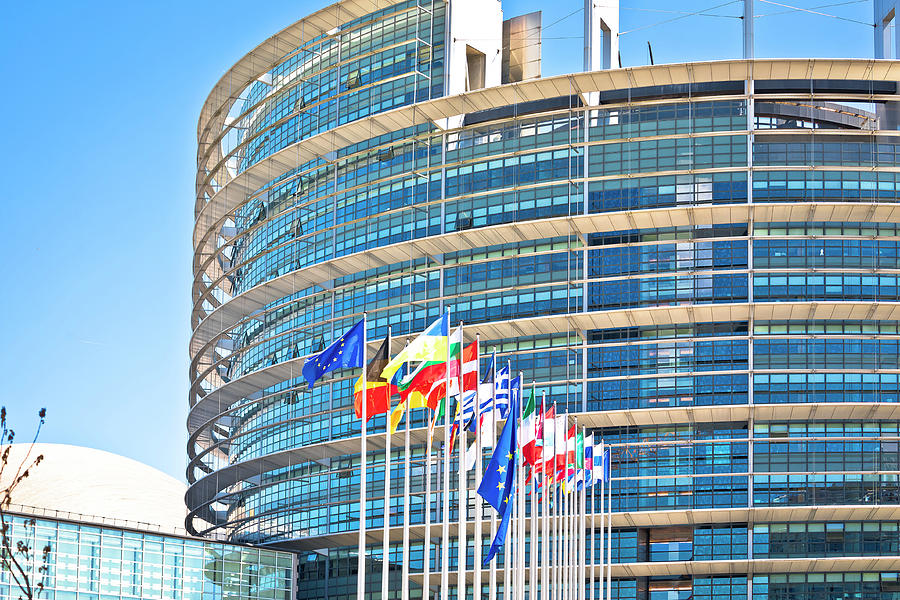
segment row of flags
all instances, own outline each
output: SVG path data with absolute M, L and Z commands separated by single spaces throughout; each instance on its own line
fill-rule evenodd
M 514 513 L 519 521 L 524 518 L 526 489 L 530 483 L 532 516 L 540 512 L 573 517 L 579 504 L 576 499 L 580 493 L 583 514 L 585 492 L 601 488 L 610 481 L 610 451 L 601 440 L 596 440 L 566 414 L 557 414 L 555 406 L 547 407 L 544 395 L 538 404 L 533 383 L 526 401 L 522 375 L 512 376 L 509 363 L 501 366 L 492 354 L 482 377 L 480 370 L 481 358 L 478 339 L 465 346 L 462 325 L 451 331 L 448 311 L 438 318 L 394 356 L 390 357 L 390 333 L 384 338 L 370 361 L 366 364 L 366 321 L 364 317 L 319 354 L 308 357 L 301 370 L 311 389 L 324 374 L 340 368 L 365 368 L 353 387 L 355 415 L 363 421 L 362 449 L 365 456 L 366 421 L 379 414 L 388 414 L 387 444 L 408 410 L 423 408 L 430 409 L 429 445 L 437 423 L 443 422 L 450 436 L 444 447 L 446 465 L 458 439 L 473 435 L 474 441 L 459 448 L 460 488 L 465 480 L 462 473 L 476 468 L 477 494 L 494 509 L 499 520 L 493 528 L 493 541 L 482 565 L 488 566 L 498 553 L 505 550 L 510 526 Z M 494 448 L 482 474 L 481 457 L 483 448 Z M 364 552 L 362 522 L 360 537 L 360 561 Z M 498 438 L 495 432 L 500 421 L 504 421 Z M 585 535 L 572 528 L 572 535 Z M 399 401 L 392 407 L 392 399 L 399 397 Z M 522 525 L 521 540 L 526 535 Z

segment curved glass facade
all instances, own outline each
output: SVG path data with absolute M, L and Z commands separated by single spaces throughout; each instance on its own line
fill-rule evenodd
M 410 104 L 433 116 L 448 106 L 427 99 L 443 95 L 444 4 L 421 0 L 398 3 L 285 55 L 237 110 L 244 125 L 234 149 L 222 142 L 221 190 L 200 186 L 195 274 L 188 501 L 192 531 L 222 530 L 235 539 L 299 551 L 299 595 L 305 599 L 355 596 L 360 457 L 339 443 L 361 433 L 350 402 L 354 373 L 339 371 L 308 392 L 301 376 L 303 358 L 368 313 L 369 336 L 412 337 L 445 310 L 481 335 L 482 344 L 547 390 L 547 398 L 613 445 L 614 598 L 638 600 L 855 597 L 900 599 L 900 464 L 900 209 L 897 205 L 900 136 L 882 128 L 880 114 L 898 98 L 866 61 L 843 61 L 855 75 L 836 78 L 827 61 L 765 61 L 753 76 L 744 61 L 723 69 L 659 66 L 640 69 L 642 80 L 673 81 L 660 86 L 601 86 L 588 77 L 556 78 L 579 92 L 533 102 L 538 83 L 531 83 L 529 101 L 498 107 L 473 93 L 467 114 L 405 122 L 376 114 Z M 425 497 L 424 414 L 412 413 L 409 475 L 402 447 L 393 449 L 389 511 L 384 510 L 384 449 L 367 456 L 367 527 L 380 537 L 386 511 L 394 528 L 442 522 L 440 500 Z M 432 572 L 441 568 L 437 543 L 414 542 L 408 557 L 395 530 L 391 542 L 391 586 L 398 585 L 403 561 L 415 578 L 429 555 Z M 241 187 L 251 166 L 268 168 L 267 182 L 246 192 Z M 317 154 L 314 144 L 329 132 L 344 145 Z M 373 577 L 381 573 L 381 541 L 369 547 Z M 789 75 L 810 62 L 816 76 L 801 81 Z M 294 146 L 297 157 L 290 165 L 272 157 Z M 437 458 L 431 475 L 435 490 L 444 467 Z M 370 421 L 369 431 L 384 432 L 382 415 Z M 677 68 L 692 72 L 690 82 L 679 83 Z M 457 569 L 458 547 L 452 546 L 449 568 Z

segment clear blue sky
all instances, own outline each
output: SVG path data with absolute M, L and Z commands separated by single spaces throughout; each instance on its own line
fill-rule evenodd
M 132 2 L 55 2 L 19 2 L 6 4 L 0 26 L 0 75 L 5 85 L 0 104 L 5 124 L 0 152 L 4 174 L 0 231 L 0 310 L 3 338 L 0 344 L 1 399 L 23 437 L 31 430 L 38 407 L 47 406 L 49 414 L 42 441 L 91 446 L 135 458 L 183 479 L 185 462 L 192 217 L 197 116 L 208 91 L 232 63 L 266 37 L 326 2 L 271 0 L 250 5 L 232 0 Z M 740 21 L 736 18 L 695 16 L 626 34 L 621 40 L 624 66 L 647 64 L 647 40 L 651 41 L 656 63 L 740 57 Z M 757 57 L 871 56 L 872 28 L 842 20 L 794 12 L 757 19 Z M 544 8 L 545 31 L 545 75 L 581 70 L 581 12 L 582 0 L 505 0 L 506 17 Z M 624 0 L 622 14 L 623 32 L 679 16 L 665 11 L 698 11 L 721 2 Z M 865 22 L 872 20 L 870 0 L 820 10 Z M 841 0 L 786 0 L 782 3 L 811 8 Z M 712 11 L 721 15 L 740 15 L 741 4 L 735 2 Z M 778 13 L 785 9 L 760 2 L 759 14 Z

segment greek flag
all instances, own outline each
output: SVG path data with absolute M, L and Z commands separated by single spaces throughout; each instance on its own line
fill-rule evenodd
M 495 406 L 499 414 L 499 418 L 504 419 L 508 417 L 510 404 L 510 370 L 508 365 L 497 371 L 494 383 L 495 393 Z
M 463 428 L 469 428 L 475 417 L 476 391 L 468 391 L 463 398 L 461 405 L 461 409 L 458 415 L 455 424 Z

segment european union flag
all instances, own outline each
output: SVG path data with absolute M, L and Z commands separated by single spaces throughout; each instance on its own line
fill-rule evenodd
M 517 431 L 518 401 L 518 394 L 512 397 L 510 405 L 509 417 L 506 421 L 491 459 L 486 467 L 485 474 L 478 488 L 478 493 L 493 507 L 501 514 L 501 520 L 495 537 L 483 564 L 487 565 L 505 543 L 506 534 L 513 504 L 509 501 L 514 492 L 515 484 L 517 441 Z
M 339 368 L 345 368 L 362 367 L 364 362 L 365 344 L 365 320 L 361 320 L 323 351 L 319 354 L 308 357 L 304 363 L 302 372 L 309 384 L 309 390 L 313 389 L 314 383 L 326 373 Z

